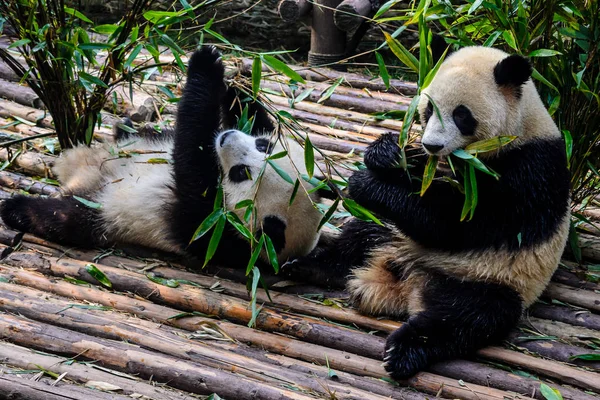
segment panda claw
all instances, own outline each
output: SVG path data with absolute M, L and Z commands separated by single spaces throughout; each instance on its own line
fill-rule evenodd
M 385 350 L 386 353 L 391 353 L 393 350 L 394 352 L 395 346 L 392 346 Z

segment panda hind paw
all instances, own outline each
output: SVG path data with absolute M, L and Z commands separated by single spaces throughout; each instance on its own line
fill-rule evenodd
M 225 68 L 221 60 L 221 53 L 213 46 L 204 46 L 194 52 L 189 61 L 188 76 L 201 75 L 206 78 L 216 81 L 223 80 Z
M 402 380 L 407 379 L 426 368 L 430 363 L 430 358 L 428 349 L 426 348 L 422 338 L 420 338 L 417 332 L 409 323 L 406 323 L 390 335 L 387 340 L 383 356 L 385 369 L 394 380 Z

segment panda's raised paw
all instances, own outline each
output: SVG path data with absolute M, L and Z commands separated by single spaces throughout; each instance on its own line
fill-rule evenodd
M 213 80 L 215 82 L 223 80 L 225 70 L 221 58 L 221 54 L 216 47 L 208 45 L 210 46 L 204 46 L 194 52 L 190 58 L 188 69 L 188 77 L 193 77 L 196 75 L 200 75 L 205 79 Z
M 382 135 L 376 140 L 369 145 L 364 154 L 364 162 L 368 169 L 382 169 L 393 168 L 399 165 L 400 159 L 400 151 L 401 149 L 398 143 L 398 134 L 387 133 Z
M 393 379 L 398 380 L 408 379 L 418 372 L 421 371 L 429 365 L 430 361 L 429 351 L 424 342 L 427 338 L 420 337 L 418 333 L 409 323 L 405 323 L 388 337 L 383 355 L 385 369 L 390 374 Z

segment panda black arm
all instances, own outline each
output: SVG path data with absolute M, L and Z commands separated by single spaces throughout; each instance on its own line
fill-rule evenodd
M 254 117 L 251 134 L 254 135 L 258 135 L 274 131 L 275 127 L 272 122 L 263 106 L 257 101 L 241 102 L 240 97 L 249 97 L 234 87 L 228 87 L 223 102 L 224 125 L 228 128 L 237 128 L 237 124 L 245 106 L 248 106 L 248 117 Z
M 569 180 L 563 141 L 559 139 L 535 140 L 504 152 L 499 158 L 487 161 L 490 167 L 501 174 L 499 181 L 481 173 L 477 173 L 479 202 L 471 221 L 459 222 L 465 196 L 446 182 L 434 181 L 423 197 L 418 194 L 420 183 L 411 181 L 401 170 L 368 170 L 355 173 L 350 180 L 350 195 L 361 205 L 392 221 L 405 233 L 424 246 L 447 250 L 467 250 L 506 246 L 514 251 L 520 247 L 529 247 L 543 242 L 553 235 L 567 211 L 569 195 Z

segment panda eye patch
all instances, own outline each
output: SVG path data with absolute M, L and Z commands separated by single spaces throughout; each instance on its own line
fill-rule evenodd
M 249 166 L 243 164 L 239 164 L 234 166 L 230 168 L 228 175 L 230 180 L 235 183 L 239 183 L 248 180 L 252 179 Z
M 272 151 L 273 147 L 271 143 L 268 139 L 264 138 L 257 138 L 255 142 L 256 149 L 261 152 L 270 154 Z
M 430 100 L 428 103 L 424 113 L 424 122 L 428 122 L 431 117 L 433 113 L 433 106 Z
M 454 122 L 462 134 L 466 136 L 470 136 L 474 135 L 478 122 L 473 116 L 471 112 L 465 105 L 460 105 L 454 109 L 453 114 L 453 118 Z

